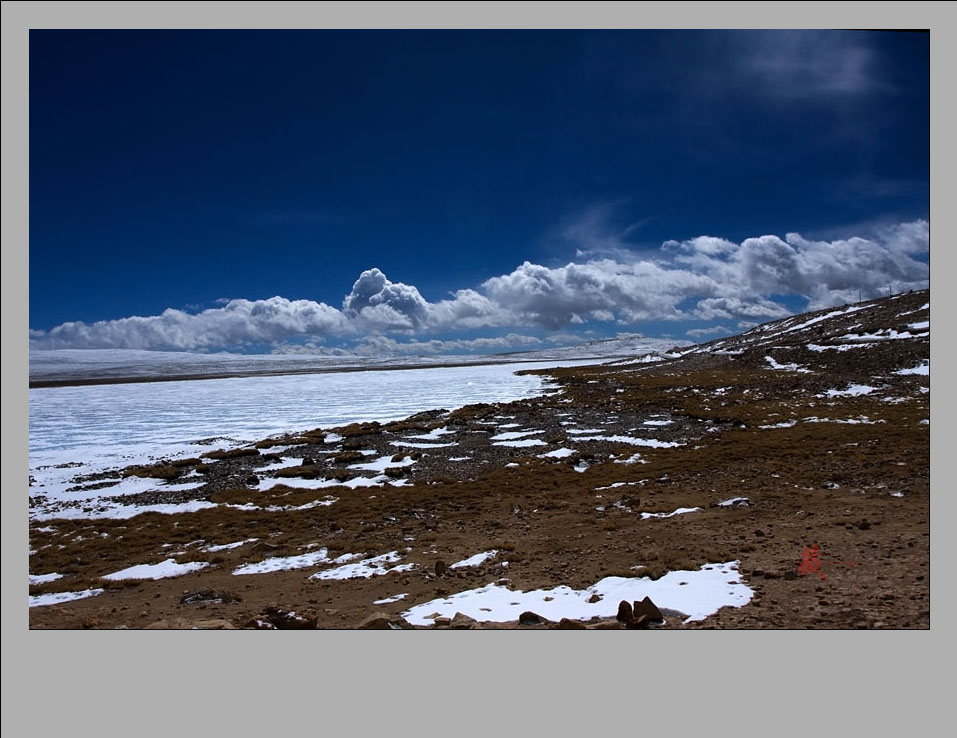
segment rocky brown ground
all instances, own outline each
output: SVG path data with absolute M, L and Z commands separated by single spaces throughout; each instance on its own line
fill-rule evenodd
M 745 607 L 726 607 L 706 620 L 685 625 L 677 614 L 665 613 L 665 628 L 929 628 L 930 571 L 929 375 L 896 373 L 929 358 L 928 321 L 927 291 L 862 304 L 861 309 L 837 314 L 837 310 L 790 318 L 659 361 L 544 370 L 557 383 L 555 393 L 529 400 L 423 413 L 401 422 L 309 430 L 235 450 L 76 480 L 79 485 L 102 485 L 103 496 L 124 473 L 156 478 L 156 489 L 143 495 L 142 503 L 208 500 L 218 507 L 179 515 L 147 513 L 125 520 L 58 520 L 30 525 L 30 573 L 60 572 L 64 578 L 30 587 L 30 595 L 104 587 L 101 596 L 30 609 L 31 628 L 260 627 L 410 627 L 398 615 L 415 604 L 498 581 L 520 591 L 566 585 L 581 590 L 610 575 L 659 577 L 669 572 L 734 559 L 755 596 Z M 321 581 L 308 578 L 320 567 L 242 576 L 232 574 L 240 566 L 279 556 L 301 555 L 324 546 L 330 558 L 353 552 L 372 557 L 394 551 L 415 568 L 362 579 Z M 103 575 L 134 565 L 171 559 L 209 563 L 202 570 L 171 579 L 107 581 Z M 559 627 L 554 622 L 479 624 L 460 618 L 436 627 Z M 501 554 L 481 566 L 451 570 L 446 565 L 493 548 Z M 499 446 L 498 434 L 530 431 L 541 446 Z M 265 485 L 275 480 L 330 479 L 322 490 Z M 823 574 L 799 570 L 806 547 L 820 550 Z M 663 443 L 657 448 L 581 436 L 635 436 Z M 641 519 L 640 512 L 670 512 L 682 507 L 703 510 L 663 519 Z M 177 480 L 200 473 L 206 483 L 197 489 L 177 489 Z M 392 455 L 383 472 L 349 467 Z M 833 394 L 857 384 L 874 388 L 867 394 Z M 543 458 L 541 454 L 564 448 L 574 451 L 564 458 Z M 345 486 L 378 476 L 382 486 Z M 401 602 L 372 603 L 400 592 L 408 594 Z M 736 496 L 748 499 L 740 505 L 716 505 Z M 592 627 L 625 627 L 607 618 Z M 203 550 L 251 539 L 234 549 Z M 287 467 L 263 471 L 283 458 Z

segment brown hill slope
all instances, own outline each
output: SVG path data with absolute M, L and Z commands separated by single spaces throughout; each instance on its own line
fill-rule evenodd
M 497 582 L 516 593 L 565 585 L 581 591 L 612 575 L 659 577 L 712 563 L 736 561 L 741 580 L 756 593 L 748 603 L 691 623 L 667 614 L 665 627 L 929 628 L 929 297 L 924 291 L 774 321 L 737 336 L 682 350 L 663 361 L 545 370 L 560 390 L 542 398 L 424 413 L 399 423 L 360 425 L 266 440 L 244 455 L 221 454 L 179 466 L 126 471 L 159 478 L 142 502 L 201 499 L 218 506 L 181 515 L 144 514 L 127 520 L 59 520 L 31 528 L 31 573 L 61 572 L 65 577 L 31 587 L 31 595 L 99 588 L 103 594 L 63 604 L 30 608 L 31 627 L 141 627 L 160 622 L 177 626 L 213 619 L 241 626 L 263 621 L 268 607 L 296 611 L 317 627 L 355 627 L 374 611 L 384 612 L 381 624 L 405 627 L 408 608 L 460 593 Z M 172 559 L 182 564 L 198 561 L 206 567 L 173 579 L 112 581 L 102 577 L 127 567 Z M 372 577 L 333 580 L 334 558 L 380 558 Z M 209 482 L 198 490 L 176 491 L 177 469 L 200 468 Z M 492 549 L 499 553 L 479 565 L 448 569 L 446 565 Z M 234 573 L 268 568 L 284 557 L 305 567 L 247 575 Z M 229 596 L 189 598 L 201 589 Z M 278 457 L 296 464 L 270 470 Z

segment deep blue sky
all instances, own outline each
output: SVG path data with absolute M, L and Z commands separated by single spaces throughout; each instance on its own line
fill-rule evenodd
M 552 31 L 35 31 L 30 32 L 30 327 L 44 332 L 65 321 L 102 321 L 219 307 L 218 298 L 311 300 L 339 308 L 362 271 L 377 267 L 393 282 L 414 286 L 429 304 L 467 287 L 489 296 L 484 280 L 511 273 L 525 261 L 550 269 L 601 258 L 621 263 L 668 258 L 661 244 L 709 235 L 740 244 L 747 238 L 793 232 L 828 243 L 856 235 L 882 245 L 896 225 L 929 220 L 929 35 L 890 32 Z M 541 305 L 516 309 L 516 321 L 474 326 L 439 321 L 400 335 L 400 340 L 576 331 L 670 333 L 719 324 L 729 330 L 754 312 L 727 310 L 725 320 L 701 312 L 662 324 L 662 314 L 616 311 L 616 289 L 603 287 L 602 298 L 587 305 L 612 311 L 617 321 L 582 315 L 583 321 L 543 318 Z M 807 270 L 765 297 L 793 309 L 829 299 L 799 286 L 818 279 Z M 674 304 L 687 313 L 701 297 L 729 298 L 721 291 L 671 286 L 680 292 Z M 871 292 L 885 275 L 873 274 L 860 285 L 836 277 L 828 295 Z M 895 265 L 888 277 L 912 285 L 921 281 L 912 264 Z M 102 338 L 96 343 L 161 348 L 163 344 Z M 497 296 L 496 306 L 512 311 L 517 292 Z M 353 336 L 390 332 L 372 320 Z M 907 247 L 913 259 L 927 263 L 926 250 Z M 221 346 L 243 348 L 235 336 Z

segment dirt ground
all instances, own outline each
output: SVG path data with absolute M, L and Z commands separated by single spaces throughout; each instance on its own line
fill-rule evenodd
M 765 331 L 771 342 L 740 336 L 665 361 L 543 370 L 556 383 L 553 393 L 530 400 L 424 413 L 402 422 L 307 430 L 284 438 L 264 439 L 245 451 L 122 471 L 158 479 L 142 503 L 207 499 L 218 507 L 173 515 L 147 513 L 123 520 L 56 520 L 30 524 L 30 574 L 61 573 L 64 578 L 30 587 L 30 595 L 104 588 L 99 596 L 30 609 L 30 628 L 411 627 L 399 615 L 413 605 L 498 581 L 515 590 L 588 587 L 607 576 L 651 576 L 734 560 L 754 596 L 749 603 L 685 625 L 678 613 L 666 613 L 663 628 L 908 628 L 930 628 L 930 571 L 929 375 L 894 373 L 929 357 L 929 339 L 889 340 L 849 351 L 837 348 L 849 328 L 844 315 L 813 324 L 813 340 L 831 350 L 809 350 L 807 331 Z M 330 559 L 349 553 L 371 557 L 396 551 L 411 568 L 362 579 L 311 580 L 318 567 L 236 576 L 236 568 L 275 557 L 302 555 L 326 547 Z M 896 329 L 927 318 L 926 292 L 882 302 L 856 314 L 856 332 Z M 345 483 L 378 473 L 349 466 L 395 454 L 384 474 L 402 486 L 265 487 L 265 480 L 335 479 Z M 167 559 L 208 564 L 199 571 L 161 580 L 105 580 L 106 573 Z M 574 622 L 478 623 L 461 617 L 429 627 L 496 628 L 574 627 Z M 500 555 L 477 567 L 448 569 L 446 565 L 494 548 Z M 196 469 L 208 481 L 198 489 L 176 490 L 177 478 Z M 494 437 L 523 431 L 539 445 L 503 446 Z M 607 437 L 637 436 L 658 441 L 661 447 L 637 446 Z M 698 512 L 643 520 L 641 514 L 698 507 Z M 625 628 L 617 619 L 595 618 L 590 627 Z M 857 383 L 873 387 L 864 395 L 841 391 Z M 296 463 L 280 470 L 262 471 L 282 458 Z M 772 351 L 777 363 L 793 369 L 772 369 L 765 357 Z M 545 453 L 568 448 L 567 456 L 541 457 Z M 373 604 L 401 592 L 404 600 Z M 231 549 L 203 550 L 248 540 Z M 717 505 L 732 498 L 747 498 L 739 504 Z

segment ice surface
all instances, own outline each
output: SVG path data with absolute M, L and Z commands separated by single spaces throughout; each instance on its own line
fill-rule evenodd
M 180 576 L 204 568 L 210 564 L 206 562 L 191 562 L 180 564 L 171 558 L 153 565 L 146 564 L 134 566 L 103 576 L 104 579 L 114 580 L 135 579 L 159 579 Z
M 499 553 L 496 549 L 482 553 L 476 554 L 466 559 L 462 560 L 450 565 L 450 568 L 462 568 L 479 566 L 486 561 L 492 559 Z
M 545 365 L 534 363 L 237 378 L 29 389 L 29 466 L 37 483 L 29 488 L 32 497 L 46 496 L 52 504 L 61 499 L 91 499 L 159 488 L 174 489 L 159 481 L 130 477 L 116 487 L 68 493 L 66 488 L 77 485 L 73 477 L 162 460 L 197 456 L 215 448 L 234 447 L 270 436 L 318 427 L 333 427 L 358 422 L 399 420 L 419 412 L 439 407 L 454 408 L 466 404 L 503 402 L 540 395 L 552 388 L 542 377 L 515 375 L 522 369 L 589 364 L 595 361 L 560 361 Z M 50 519 L 42 504 L 30 510 L 36 519 Z M 81 505 L 68 511 L 66 517 L 85 517 Z M 325 442 L 335 443 L 342 439 L 330 433 Z M 123 512 L 108 517 L 129 517 Z
M 75 592 L 62 592 L 38 595 L 29 597 L 29 607 L 44 606 L 53 605 L 102 594 L 105 590 L 101 588 L 92 588 L 86 590 Z
M 737 561 L 718 564 L 707 564 L 697 571 L 672 571 L 655 581 L 647 577 L 609 577 L 584 590 L 575 590 L 563 585 L 550 590 L 516 591 L 494 584 L 416 605 L 401 614 L 412 625 L 432 625 L 434 616 L 453 617 L 457 612 L 479 621 L 505 622 L 517 620 L 523 611 L 532 611 L 552 621 L 564 619 L 585 620 L 595 617 L 608 618 L 617 615 L 619 602 L 640 600 L 647 596 L 660 608 L 676 610 L 688 616 L 685 622 L 702 620 L 725 606 L 741 607 L 751 600 L 754 591 L 741 582 Z M 587 601 L 596 594 L 602 597 L 595 604 Z

